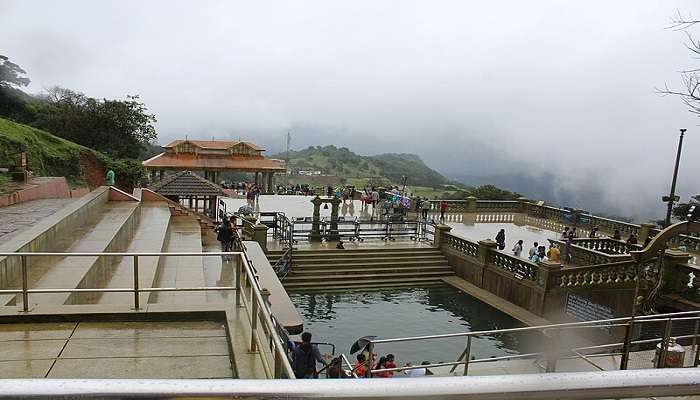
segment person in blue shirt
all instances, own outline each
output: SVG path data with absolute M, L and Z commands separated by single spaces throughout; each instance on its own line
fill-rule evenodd
M 323 359 L 316 345 L 311 344 L 312 335 L 308 331 L 301 334 L 302 343 L 298 344 L 288 339 L 288 346 L 292 354 L 292 366 L 297 379 L 309 379 L 318 378 L 317 374 L 316 363 L 319 362 L 325 365 L 327 364 Z

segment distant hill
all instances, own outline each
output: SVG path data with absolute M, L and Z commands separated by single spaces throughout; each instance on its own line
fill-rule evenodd
M 416 154 L 396 154 L 392 153 L 369 156 L 361 156 L 344 147 L 338 148 L 331 145 L 323 147 L 319 146 L 297 151 L 290 151 L 289 158 L 289 165 L 291 170 L 317 170 L 327 175 L 335 175 L 348 179 L 362 179 L 397 184 L 401 183 L 402 177 L 406 175 L 409 185 L 431 187 L 436 187 L 453 183 L 436 171 L 428 167 Z M 287 153 L 281 153 L 270 157 L 284 159 Z

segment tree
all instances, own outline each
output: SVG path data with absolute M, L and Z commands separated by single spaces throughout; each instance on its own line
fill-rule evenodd
M 690 200 L 686 203 L 678 203 L 673 209 L 673 216 L 677 219 L 683 221 L 688 220 L 688 215 L 690 211 L 691 206 L 696 206 L 696 209 L 700 209 L 700 194 L 694 195 L 696 196 L 691 196 Z
M 663 95 L 671 95 L 679 97 L 688 108 L 690 112 L 700 117 L 700 65 L 696 66 L 692 66 L 688 69 L 681 71 L 682 88 L 674 90 L 665 85 L 664 89 L 659 89 L 658 92 Z M 691 53 L 694 60 L 700 60 L 700 41 L 695 39 L 691 32 L 692 29 L 700 25 L 700 20 L 696 19 L 689 15 L 684 17 L 679 11 L 672 17 L 669 29 L 676 31 L 683 31 L 687 38 L 686 47 Z
M 21 75 L 26 75 L 26 71 L 24 70 L 18 65 L 10 61 L 8 57 L 0 54 L 0 88 L 14 86 L 26 86 L 30 83 L 30 79 Z
M 138 158 L 145 150 L 145 145 L 153 142 L 158 137 L 154 125 L 156 121 L 155 115 L 147 113 L 147 109 L 137 96 L 127 96 L 127 100 L 100 100 L 88 97 L 82 93 L 59 87 L 50 89 L 43 97 L 45 101 L 37 107 L 37 116 L 32 125 L 64 138 L 118 158 Z

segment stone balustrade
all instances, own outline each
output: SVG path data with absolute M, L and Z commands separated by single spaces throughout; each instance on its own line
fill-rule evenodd
M 637 267 L 633 260 L 626 261 L 562 269 L 551 275 L 552 283 L 557 285 L 562 288 L 567 287 L 609 286 L 634 283 L 637 278 Z M 646 282 L 654 282 L 658 279 L 659 273 L 658 263 L 654 259 L 644 265 L 639 271 L 641 279 Z
M 476 212 L 492 212 L 511 213 L 520 211 L 520 201 L 506 201 L 484 200 L 476 200 Z
M 642 250 L 642 245 L 629 244 L 623 241 L 610 238 L 578 238 L 573 240 L 574 245 L 588 249 L 612 255 L 628 254 L 632 251 Z
M 479 245 L 468 240 L 448 233 L 444 235 L 444 239 L 442 243 L 443 245 L 453 249 L 466 255 L 473 257 L 477 257 L 479 252 Z
M 677 264 L 675 267 L 675 273 L 673 279 L 669 279 L 668 290 L 679 295 L 684 298 L 697 303 L 700 302 L 700 267 L 690 264 Z
M 493 250 L 491 250 L 487 259 L 490 265 L 493 265 L 512 274 L 517 279 L 524 279 L 533 281 L 537 281 L 537 277 L 538 265 L 523 258 L 516 257 Z

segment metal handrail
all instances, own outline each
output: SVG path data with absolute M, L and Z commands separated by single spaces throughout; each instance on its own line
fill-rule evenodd
M 95 397 L 109 399 L 120 398 L 193 398 L 197 397 L 255 399 L 303 398 L 334 399 L 432 399 L 436 400 L 459 399 L 467 400 L 484 399 L 562 399 L 642 398 L 672 396 L 690 396 L 700 394 L 700 377 L 695 370 L 661 369 L 648 370 L 602 371 L 571 373 L 459 377 L 447 377 L 354 380 L 350 379 L 324 380 L 269 380 L 262 383 L 258 380 L 203 380 L 191 379 L 175 380 L 119 379 L 110 380 L 70 379 L 62 380 L 10 379 L 0 380 L 0 396 L 17 399 Z
M 258 346 L 270 344 L 274 359 L 274 367 L 267 366 L 265 355 L 260 351 L 261 359 L 267 370 L 271 370 L 275 377 L 295 378 L 288 356 L 286 348 L 286 343 L 282 342 L 278 333 L 278 325 L 271 313 L 267 299 L 263 297 L 262 291 L 252 263 L 245 252 L 245 247 L 241 244 L 241 251 L 229 252 L 108 252 L 104 253 L 90 252 L 72 253 L 50 252 L 28 252 L 0 253 L 0 257 L 21 257 L 21 289 L 6 289 L 0 290 L 0 294 L 22 294 L 22 312 L 29 313 L 29 295 L 40 293 L 102 293 L 129 292 L 133 293 L 133 299 L 134 309 L 140 309 L 140 294 L 147 292 L 224 291 L 235 291 L 235 306 L 244 306 L 251 325 L 251 338 L 250 351 L 255 352 Z M 27 257 L 100 257 L 104 256 L 126 257 L 134 257 L 133 272 L 133 286 L 129 288 L 49 288 L 29 289 Z M 139 287 L 139 257 L 159 257 L 161 256 L 193 257 L 236 256 L 240 257 L 242 269 L 238 267 L 239 263 L 233 263 L 235 280 L 235 286 L 212 287 L 208 286 L 176 288 L 178 287 L 144 288 Z M 262 320 L 266 332 L 269 336 L 269 340 L 261 338 L 257 329 L 258 319 Z M 250 294 L 242 293 L 247 291 L 246 286 L 250 287 Z
M 673 321 L 700 321 L 700 310 L 631 317 L 625 317 L 601 320 L 505 329 L 445 334 L 370 340 L 367 346 L 368 352 L 373 353 L 376 344 L 463 337 L 467 337 L 467 344 L 465 349 L 456 361 L 420 366 L 399 367 L 387 369 L 371 369 L 369 373 L 384 372 L 396 372 L 424 367 L 427 368 L 434 367 L 452 366 L 452 372 L 459 365 L 465 365 L 464 375 L 467 375 L 468 364 L 506 360 L 539 357 L 544 356 L 547 360 L 547 371 L 554 371 L 554 366 L 558 359 L 581 358 L 592 357 L 588 355 L 584 356 L 580 352 L 610 348 L 622 347 L 622 352 L 606 353 L 600 355 L 622 355 L 620 369 L 626 369 L 626 364 L 623 360 L 629 357 L 631 345 L 662 343 L 661 351 L 666 352 L 671 332 L 671 325 Z M 627 336 L 631 334 L 635 324 L 643 324 L 651 322 L 665 322 L 665 332 L 662 338 L 635 340 L 631 340 L 627 343 L 618 343 L 578 347 L 567 350 L 557 350 L 558 356 L 552 359 L 550 352 L 541 352 L 493 357 L 485 359 L 470 360 L 470 352 L 472 337 L 517 332 L 535 331 L 545 334 L 556 329 L 559 333 L 563 330 L 597 329 L 615 327 L 625 327 Z M 675 339 L 693 339 L 693 347 L 697 343 L 697 339 L 700 335 L 697 323 L 695 334 L 678 336 Z M 696 348 L 696 352 L 693 366 L 698 366 L 700 349 Z M 570 353 L 574 356 L 565 356 Z M 666 358 L 660 355 L 659 359 Z

